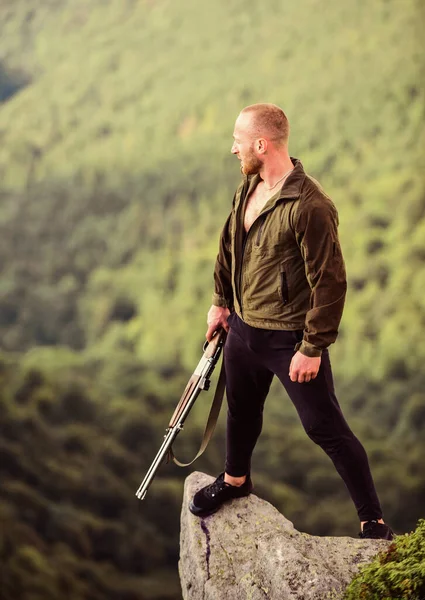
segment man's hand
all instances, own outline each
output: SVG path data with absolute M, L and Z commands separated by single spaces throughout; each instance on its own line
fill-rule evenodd
M 230 310 L 227 308 L 220 307 L 212 305 L 208 313 L 207 318 L 208 329 L 206 333 L 206 338 L 209 342 L 212 340 L 214 332 L 221 328 L 228 332 L 229 326 L 227 322 L 227 318 L 230 314 Z
M 289 374 L 291 381 L 300 383 L 307 382 L 316 377 L 320 367 L 321 357 L 308 357 L 298 351 L 293 357 L 290 365 Z

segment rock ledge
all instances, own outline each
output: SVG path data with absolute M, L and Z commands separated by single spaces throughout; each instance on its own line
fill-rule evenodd
M 214 478 L 195 471 L 186 479 L 181 517 L 181 528 L 179 572 L 184 600 L 342 600 L 345 589 L 362 563 L 370 562 L 375 554 L 388 546 L 391 542 L 380 540 L 364 540 L 347 537 L 321 537 L 308 535 L 297 531 L 292 524 L 269 503 L 252 494 L 248 498 L 236 499 L 225 505 L 215 514 L 205 518 L 199 518 L 192 515 L 188 508 L 189 501 L 197 490 L 212 482 Z

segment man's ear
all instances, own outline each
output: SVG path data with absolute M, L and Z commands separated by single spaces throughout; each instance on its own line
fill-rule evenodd
M 263 138 L 259 138 L 257 141 L 257 152 L 261 154 L 265 154 L 267 152 L 267 148 L 268 144 L 267 145 L 267 140 Z

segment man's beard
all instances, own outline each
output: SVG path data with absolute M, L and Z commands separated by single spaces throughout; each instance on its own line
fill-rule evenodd
M 246 175 L 250 175 L 259 173 L 261 168 L 263 164 L 261 160 L 257 157 L 256 157 L 254 152 L 251 149 L 242 161 L 244 163 L 240 165 L 242 174 Z

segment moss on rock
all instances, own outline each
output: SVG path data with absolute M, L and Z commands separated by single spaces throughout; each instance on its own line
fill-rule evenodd
M 420 519 L 416 531 L 404 535 L 396 536 L 395 540 L 386 551 L 379 553 L 372 563 L 362 568 L 359 573 L 353 580 L 346 590 L 345 600 L 422 600 L 425 596 L 425 519 Z

